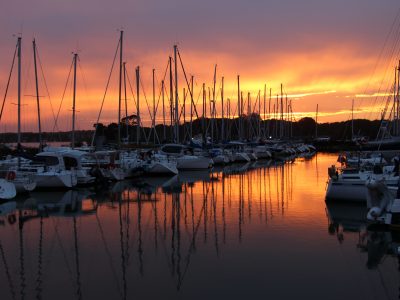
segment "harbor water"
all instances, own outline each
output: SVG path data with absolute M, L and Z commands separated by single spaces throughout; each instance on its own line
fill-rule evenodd
M 83 188 L 62 192 L 33 192 L 28 196 L 0 204 L 0 299 L 399 299 L 399 259 L 394 253 L 400 243 L 400 239 L 395 232 L 373 232 L 365 230 L 365 207 L 325 203 L 327 168 L 336 162 L 337 155 L 320 153 L 311 158 L 299 158 L 283 163 L 264 161 L 216 168 L 211 172 L 182 172 L 174 177 L 143 177 L 116 183 L 105 189 Z

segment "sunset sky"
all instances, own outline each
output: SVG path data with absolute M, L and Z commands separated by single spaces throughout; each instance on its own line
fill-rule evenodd
M 124 29 L 124 56 L 132 86 L 135 81 L 135 67 L 140 65 L 145 95 L 151 107 L 152 103 L 151 71 L 156 68 L 158 100 L 158 89 L 174 44 L 179 47 L 187 73 L 195 76 L 195 99 L 198 97 L 202 83 L 212 87 L 214 65 L 217 64 L 217 91 L 221 84 L 221 76 L 225 76 L 225 97 L 237 102 L 236 77 L 240 73 L 242 90 L 246 94 L 250 91 L 253 102 L 266 83 L 275 98 L 281 83 L 292 102 L 296 118 L 314 116 L 317 103 L 319 104 L 319 122 L 349 119 L 352 99 L 355 99 L 355 117 L 376 119 L 383 107 L 385 95 L 394 79 L 394 67 L 399 58 L 400 4 L 397 0 L 302 0 L 213 0 L 142 0 L 120 1 L 101 0 L 67 1 L 39 0 L 25 1 L 3 1 L 0 7 L 0 93 L 3 98 L 16 41 L 16 35 L 21 34 L 23 47 L 22 67 L 23 131 L 35 131 L 37 124 L 32 49 L 32 39 L 36 38 L 40 57 L 48 89 L 48 94 L 42 77 L 39 78 L 43 127 L 48 131 L 53 129 L 52 103 L 54 115 L 59 108 L 72 59 L 72 52 L 78 51 L 80 57 L 77 92 L 78 129 L 89 129 L 96 121 L 119 36 L 119 30 Z M 17 77 L 15 67 L 0 128 L 2 132 L 16 130 Z M 113 74 L 100 122 L 106 123 L 117 120 L 118 95 L 118 65 Z M 69 130 L 71 125 L 72 87 L 69 83 L 60 111 L 59 130 Z M 145 125 L 149 124 L 149 113 L 142 94 L 141 111 Z M 128 113 L 134 113 L 133 97 L 128 87 Z M 180 73 L 180 88 L 185 87 L 182 73 Z M 161 109 L 157 118 L 161 122 Z

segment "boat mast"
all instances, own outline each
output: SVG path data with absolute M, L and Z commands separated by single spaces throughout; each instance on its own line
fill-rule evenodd
M 155 70 L 153 67 L 152 72 L 152 83 L 153 101 L 153 120 L 152 124 L 153 130 L 153 145 L 157 144 L 156 143 L 156 122 L 155 124 L 156 116 L 156 112 L 155 95 Z
M 397 69 L 396 67 L 397 79 L 398 77 L 396 88 L 395 86 L 396 92 L 396 97 L 395 99 L 397 108 L 396 113 L 396 127 L 397 131 L 396 135 L 398 136 L 399 135 L 400 123 L 399 125 L 400 109 L 400 97 L 399 93 L 400 85 L 400 79 L 399 81 L 400 75 L 400 60 Z
M 281 82 L 281 87 L 280 108 L 280 137 L 282 140 L 283 136 L 283 108 L 284 110 L 283 105 L 283 85 Z
M 225 137 L 225 133 L 224 114 L 224 77 L 222 77 L 221 97 L 221 142 L 223 142 Z
M 205 127 L 205 120 L 206 114 L 205 116 L 206 100 L 206 96 L 205 83 L 203 83 L 202 88 L 202 93 L 203 99 L 202 107 L 203 105 L 202 114 L 202 138 L 203 146 L 207 145 L 206 144 Z
M 118 135 L 117 140 L 118 138 L 117 144 L 118 142 L 118 148 L 120 148 L 121 144 L 121 104 L 122 84 L 122 80 L 123 60 L 123 30 L 121 30 L 120 33 L 120 59 L 119 78 L 119 89 L 118 108 Z
M 237 75 L 237 83 L 238 101 L 238 114 L 239 128 L 238 139 L 241 140 L 242 134 L 242 130 L 241 113 L 242 115 L 241 108 L 241 100 L 240 83 L 240 75 Z
M 173 91 L 173 84 L 172 65 L 172 58 L 173 57 L 169 56 L 169 67 L 170 91 L 170 138 L 173 142 L 174 133 L 174 129 L 173 124 L 174 126 L 173 120 L 174 116 L 173 109 L 174 98 Z
M 318 136 L 318 103 L 316 109 L 315 125 L 315 137 L 317 140 Z
M 266 83 L 264 86 L 263 103 L 264 101 L 263 105 L 264 103 L 263 110 L 264 114 L 263 123 L 263 136 L 265 140 L 266 138 Z
M 186 99 L 187 93 L 185 88 L 183 88 L 183 106 L 181 111 L 183 114 L 183 137 L 182 141 L 185 142 L 186 140 L 187 129 L 186 120 Z
M 192 74 L 191 79 L 191 98 L 190 115 L 190 140 L 192 140 L 193 136 L 193 114 L 194 96 L 194 77 Z
M 214 141 L 214 129 L 215 117 L 216 113 L 215 110 L 215 106 L 216 84 L 216 80 L 217 64 L 215 64 L 213 82 L 213 98 L 210 104 L 212 109 L 211 112 L 211 142 L 213 145 Z
M 167 140 L 166 139 L 166 123 L 165 106 L 165 96 L 164 92 L 165 86 L 164 80 L 163 79 L 161 83 L 162 87 L 162 98 L 163 114 L 163 141 Z
M 284 119 L 285 117 L 285 125 L 284 129 L 285 127 L 284 135 L 287 136 L 288 136 L 289 132 L 289 127 L 288 129 L 289 123 L 288 124 L 289 116 L 289 112 L 288 101 L 287 94 L 285 94 L 285 107 L 286 113 Z
M 34 63 L 35 78 L 36 90 L 37 107 L 38 121 L 39 141 L 39 151 L 41 151 L 43 147 L 42 133 L 41 126 L 40 104 L 39 97 L 40 99 L 39 92 L 38 82 L 37 65 L 36 45 L 35 38 L 33 41 L 33 45 Z
M 18 126 L 17 145 L 17 149 L 20 150 L 21 148 L 21 50 L 22 38 L 20 37 L 18 37 L 17 46 L 18 44 Z
M 351 139 L 353 142 L 354 136 L 354 116 L 353 112 L 354 108 L 354 99 L 352 99 L 352 103 L 351 114 L 352 118 L 351 125 Z
M 179 114 L 178 87 L 178 78 L 177 59 L 177 45 L 174 45 L 174 57 L 175 85 L 175 142 L 178 143 L 179 143 Z
M 258 137 L 256 138 L 260 139 L 261 135 L 261 93 L 259 89 L 258 96 Z M 264 94 L 264 100 L 265 98 L 265 92 Z
M 136 89 L 137 94 L 136 98 L 136 115 L 137 119 L 136 134 L 136 142 L 139 146 L 140 140 L 140 109 L 139 103 L 140 89 L 139 84 L 140 86 L 140 68 L 141 67 L 137 66 L 136 71 L 136 85 L 137 91 Z
M 126 62 L 124 62 L 123 65 L 123 74 L 124 90 L 125 108 L 125 117 L 126 135 L 126 142 L 130 143 L 129 142 L 129 128 L 128 111 L 127 93 L 126 78 Z
M 76 110 L 76 69 L 78 53 L 74 53 L 73 56 L 74 73 L 73 82 L 73 95 L 72 114 L 72 129 L 71 148 L 73 149 L 75 146 L 75 128 Z
M 268 126 L 268 138 L 271 134 L 270 130 L 271 124 L 271 106 L 272 92 L 272 88 L 270 88 L 269 92 L 269 96 L 268 113 L 268 121 L 269 119 Z

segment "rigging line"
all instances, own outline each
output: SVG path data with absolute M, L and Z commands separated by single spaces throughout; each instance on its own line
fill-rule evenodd
M 182 60 L 179 49 L 177 47 L 177 51 L 180 62 L 184 75 L 186 83 L 187 83 L 188 89 L 190 92 L 192 104 L 194 104 L 192 98 L 193 100 L 193 92 L 191 90 L 190 84 L 189 84 L 186 73 Z M 198 115 L 197 111 L 196 106 L 194 106 L 194 110 L 197 118 L 199 118 Z
M 400 39 L 400 21 L 397 28 L 397 34 L 395 34 L 395 40 L 391 48 L 391 49 L 392 50 L 388 49 L 388 55 L 387 53 L 388 58 L 386 59 L 387 61 L 387 65 L 385 70 L 384 75 L 380 83 L 378 94 L 379 94 L 382 89 L 382 85 L 386 78 L 388 69 L 392 63 L 393 57 L 394 54 Z M 373 106 L 374 107 L 375 107 L 378 96 L 374 99 Z M 386 90 L 386 92 L 388 88 L 387 86 Z
M 67 79 L 63 92 L 61 100 L 57 113 L 55 121 L 53 128 L 53 134 L 57 125 L 58 120 L 61 109 L 64 99 L 65 95 L 68 85 L 70 77 L 72 70 L 73 65 L 73 61 L 72 60 L 69 71 L 67 78 Z
M 160 101 L 162 93 L 162 89 L 159 87 L 163 84 L 159 83 L 158 85 L 159 89 L 159 94 L 156 107 L 156 113 L 158 110 L 158 108 Z M 169 66 L 169 61 L 168 59 L 164 74 L 163 78 L 161 82 L 164 81 L 164 83 L 167 75 L 167 74 Z M 157 78 L 157 74 L 155 74 L 156 80 Z M 158 82 L 160 81 L 155 80 Z
M 26 68 L 24 73 L 26 73 L 22 76 L 26 76 L 24 77 L 28 79 L 26 81 L 25 79 L 25 84 L 23 88 L 24 91 L 27 91 L 28 87 L 29 84 L 30 86 L 30 76 L 29 76 L 32 63 L 32 58 L 31 56 L 27 56 L 29 57 L 28 61 L 27 68 Z
M 44 85 L 48 96 L 49 97 L 49 101 L 52 114 L 55 123 L 55 127 L 56 127 L 58 131 L 60 131 L 57 124 L 57 120 L 56 120 L 54 111 L 50 95 L 46 79 L 44 73 L 44 72 L 41 61 L 39 53 L 39 50 L 36 44 L 36 52 L 40 68 L 41 74 L 43 78 Z
M 389 40 L 389 38 L 393 31 L 395 26 L 396 22 L 400 15 L 400 8 L 399 8 L 396 16 L 387 35 L 386 35 L 384 43 L 381 49 L 377 60 L 374 66 L 373 71 L 369 79 L 366 87 L 364 91 L 364 93 L 365 95 L 367 91 L 371 81 L 376 71 L 378 64 L 380 61 L 384 53 L 384 51 Z
M 136 107 L 136 100 L 132 86 L 128 72 L 127 70 L 126 74 L 127 80 L 128 78 L 128 83 L 130 88 L 130 92 L 131 91 L 134 103 L 134 107 Z
M 78 66 L 80 71 L 82 75 L 82 79 L 85 92 L 85 96 L 88 100 L 89 97 L 88 96 L 88 90 L 87 86 L 85 72 L 84 74 L 83 68 L 81 64 L 80 56 L 79 55 L 77 56 L 78 60 Z M 78 120 L 77 121 L 78 123 Z
M 157 106 L 156 104 L 155 110 L 156 114 L 158 112 L 158 108 L 160 103 L 162 92 L 162 88 L 161 90 L 162 85 L 160 81 L 157 80 L 157 76 L 155 72 L 155 81 L 158 82 L 158 88 L 159 92 L 157 102 Z M 155 119 L 155 116 L 154 117 Z
M 185 104 L 181 104 L 180 107 L 180 113 L 178 119 L 179 120 L 181 119 L 183 112 Z M 186 90 L 184 95 L 184 99 L 185 97 L 187 100 L 187 95 L 188 91 Z M 183 120 L 183 123 L 185 123 L 185 120 Z
M 150 108 L 147 98 L 146 94 L 142 80 L 141 76 L 140 78 L 140 85 L 142 88 L 143 93 L 146 103 L 150 118 L 150 119 L 152 123 L 153 119 Z
M 80 56 L 79 55 L 77 56 L 78 60 L 78 66 L 82 74 L 82 78 L 85 91 L 87 93 L 88 90 L 86 82 L 86 77 L 82 67 L 81 64 Z
M 9 87 L 12 74 L 13 69 L 15 62 L 16 52 L 17 54 L 18 43 L 17 46 L 15 48 L 13 58 L 9 75 L 7 82 L 6 88 L 2 104 L 0 114 L 0 122 L 2 117 L 2 116 L 5 104 L 5 103 L 7 96 Z
M 91 144 L 92 147 L 94 143 L 94 141 L 99 124 L 99 122 L 103 108 L 103 107 L 107 93 L 111 78 L 113 69 L 114 68 L 116 59 L 120 45 L 121 41 L 121 39 L 119 39 L 112 64 L 110 72 L 108 78 L 105 91 L 103 97 L 101 104 L 101 105 L 98 116 L 96 122 L 96 124 L 92 139 Z M 119 119 L 118 122 L 120 121 Z

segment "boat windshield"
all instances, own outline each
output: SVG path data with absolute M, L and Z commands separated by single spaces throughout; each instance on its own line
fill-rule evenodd
M 59 161 L 57 157 L 49 156 L 36 156 L 34 162 L 35 163 L 42 163 L 46 165 L 47 166 L 51 166 L 58 165 L 59 163 Z
M 71 168 L 77 168 L 78 164 L 78 162 L 75 158 L 69 157 L 63 157 L 64 162 L 66 170 L 71 170 Z

